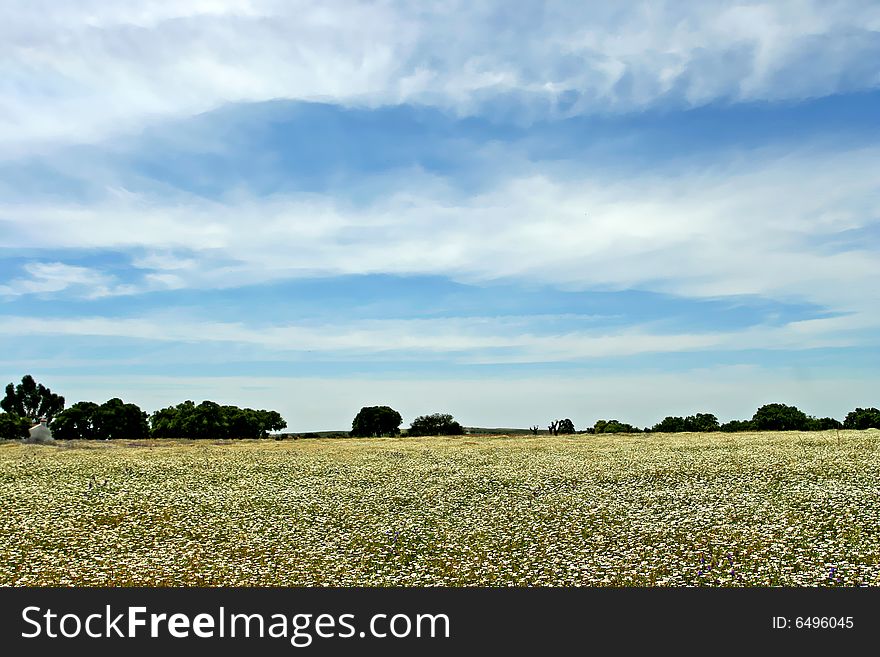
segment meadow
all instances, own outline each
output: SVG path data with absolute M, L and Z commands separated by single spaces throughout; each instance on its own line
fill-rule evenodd
M 880 586 L 880 431 L 871 431 L 678 434 L 284 440 L 280 441 L 73 441 L 55 446 L 0 444 L 0 586 L 350 586 Z

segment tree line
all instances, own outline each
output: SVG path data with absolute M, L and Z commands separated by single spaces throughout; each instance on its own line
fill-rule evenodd
M 651 427 L 639 428 L 631 424 L 613 419 L 596 421 L 594 425 L 584 429 L 583 433 L 593 434 L 610 433 L 659 433 L 704 432 L 784 431 L 788 430 L 807 431 L 819 431 L 835 429 L 851 429 L 862 430 L 872 428 L 880 428 L 880 411 L 876 408 L 857 408 L 847 414 L 842 421 L 829 417 L 817 418 L 809 415 L 794 406 L 778 403 L 771 403 L 759 407 L 750 420 L 732 420 L 722 424 L 713 413 L 699 413 L 687 416 L 668 416 Z M 551 422 L 550 433 L 576 433 L 569 420 L 563 420 L 557 426 L 566 428 L 555 431 Z M 537 427 L 532 427 L 532 432 L 537 434 Z
M 771 403 L 760 407 L 750 420 L 734 420 L 721 424 L 715 415 L 710 413 L 699 413 L 687 416 L 668 416 L 651 427 L 640 428 L 628 423 L 613 419 L 601 419 L 579 432 L 570 418 L 551 421 L 547 428 L 547 433 L 553 435 L 582 433 L 591 434 L 705 432 L 780 431 L 790 430 L 807 431 L 817 431 L 835 429 L 858 429 L 880 428 L 880 411 L 876 408 L 857 408 L 847 414 L 843 421 L 828 417 L 818 418 L 808 415 L 794 406 L 778 403 Z M 353 420 L 351 436 L 392 436 L 403 435 L 400 429 L 402 418 L 398 412 L 387 406 L 363 407 Z M 438 435 L 461 435 L 466 431 L 450 414 L 436 414 L 417 417 L 404 435 L 415 436 Z M 538 424 L 528 428 L 536 436 L 539 432 Z
M 286 428 L 287 424 L 277 411 L 257 410 L 205 401 L 198 404 L 188 400 L 156 411 L 149 415 L 136 405 L 114 398 L 100 404 L 84 400 L 64 409 L 65 399 L 37 382 L 27 374 L 18 385 L 8 384 L 0 406 L 5 412 L 0 414 L 0 438 L 9 439 L 28 438 L 30 427 L 42 417 L 46 418 L 54 438 L 65 440 L 88 439 L 141 439 L 151 437 L 163 438 L 230 439 L 265 438 L 271 433 Z
M 125 439 L 160 438 L 227 439 L 264 438 L 287 427 L 286 422 L 277 411 L 251 409 L 205 401 L 198 404 L 188 400 L 147 414 L 136 405 L 114 398 L 100 404 L 82 400 L 65 409 L 65 399 L 26 374 L 18 385 L 8 383 L 0 406 L 0 439 L 28 438 L 29 428 L 42 417 L 46 417 L 55 438 L 66 440 L 81 439 Z M 853 409 L 842 421 L 830 417 L 816 418 L 793 406 L 779 403 L 762 405 L 749 420 L 734 420 L 721 424 L 713 413 L 701 413 L 685 416 L 668 416 L 651 427 L 640 428 L 616 419 L 601 419 L 579 432 L 570 418 L 551 421 L 546 430 L 551 435 L 582 433 L 588 434 L 762 431 L 852 429 L 880 428 L 880 410 L 874 407 Z M 408 429 L 401 431 L 402 417 L 396 410 L 384 405 L 361 408 L 353 420 L 350 435 L 354 437 L 460 435 L 466 434 L 465 428 L 448 413 L 435 413 L 416 417 Z M 529 428 L 537 436 L 539 429 L 537 425 Z

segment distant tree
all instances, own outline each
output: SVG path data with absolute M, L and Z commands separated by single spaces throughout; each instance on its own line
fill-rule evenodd
M 181 438 L 185 437 L 183 426 L 183 420 L 195 408 L 195 404 L 190 399 L 175 406 L 170 406 L 156 411 L 150 416 L 151 436 L 158 438 Z
M 843 428 L 843 424 L 840 421 L 830 417 L 820 418 L 809 417 L 808 420 L 807 430 L 818 431 L 837 429 Z
M 641 433 L 642 431 L 640 428 L 628 423 L 617 421 L 615 420 L 606 425 L 606 433 Z
M 714 414 L 706 413 L 698 413 L 695 415 L 689 416 L 684 419 L 685 423 L 686 431 L 699 432 L 713 432 L 719 430 L 719 423 L 717 418 Z
M 4 398 L 0 402 L 0 408 L 9 413 L 23 417 L 35 422 L 44 415 L 50 421 L 57 414 L 63 410 L 65 402 L 64 397 L 52 393 L 50 389 L 41 384 L 37 384 L 31 375 L 25 375 L 22 379 L 20 384 L 14 386 L 11 382 L 6 386 Z
M 653 426 L 652 430 L 656 432 L 664 432 L 668 433 L 677 432 L 710 432 L 719 430 L 719 424 L 715 415 L 711 414 L 698 413 L 698 414 L 685 417 L 668 416 L 662 421 Z
M 747 420 L 732 420 L 726 423 L 725 423 L 720 426 L 720 431 L 727 432 L 743 432 L 755 430 L 751 422 Z
M 534 435 L 538 435 L 538 431 L 539 429 L 538 425 L 534 425 L 529 427 L 530 432 Z
M 599 434 L 602 433 L 637 433 L 642 431 L 630 424 L 621 422 L 613 419 L 614 420 L 598 420 L 593 427 L 593 433 Z
M 267 438 L 270 431 L 278 431 L 288 426 L 280 414 L 275 411 L 257 410 L 232 406 L 221 406 L 221 413 L 226 434 L 219 437 L 230 438 L 248 438 L 252 439 Z
M 148 415 L 135 404 L 123 402 L 120 398 L 112 398 L 96 409 L 94 416 L 94 426 L 95 434 L 98 439 L 142 439 L 149 436 Z
M 351 436 L 362 437 L 392 435 L 398 435 L 402 418 L 398 412 L 387 406 L 362 407 L 352 422 Z
M 560 421 L 558 425 L 558 433 L 565 434 L 575 434 L 575 428 L 573 422 L 567 418 Z
M 219 404 L 215 402 L 206 400 L 197 405 L 183 421 L 184 436 L 195 439 L 211 439 L 224 438 L 228 436 L 228 424 Z
M 90 402 L 78 402 L 60 413 L 53 421 L 51 427 L 55 438 L 67 440 L 80 439 L 96 439 L 100 440 L 119 439 L 145 439 L 149 434 L 148 416 L 137 405 L 123 402 L 120 398 L 113 398 L 100 405 Z
M 277 411 L 261 410 L 253 411 L 257 416 L 261 431 L 264 436 L 268 435 L 268 432 L 280 431 L 287 427 L 287 423 Z
M 454 420 L 451 414 L 436 413 L 435 414 L 419 416 L 412 423 L 410 427 L 407 431 L 407 435 L 413 436 L 463 435 L 465 432 L 461 424 Z
M 25 439 L 29 437 L 29 429 L 31 426 L 31 421 L 27 418 L 11 413 L 5 412 L 0 414 L 0 439 L 7 440 L 14 440 Z
M 847 429 L 857 429 L 862 430 L 872 428 L 880 428 L 880 410 L 873 407 L 867 408 L 857 408 L 849 413 L 844 420 L 843 427 Z
M 652 427 L 653 432 L 662 432 L 667 433 L 682 432 L 686 430 L 685 427 L 684 418 L 680 417 L 668 416 L 663 420 Z
M 259 415 L 251 409 L 243 409 L 235 406 L 225 405 L 220 407 L 220 414 L 223 420 L 218 426 L 216 437 L 221 438 L 246 439 L 253 439 L 266 437 L 262 427 Z
M 95 415 L 99 406 L 92 402 L 82 401 L 74 404 L 57 415 L 51 423 L 51 428 L 54 438 L 64 440 L 89 439 L 96 439 L 95 424 Z
M 190 399 L 175 406 L 167 407 L 156 411 L 150 416 L 151 436 L 159 438 L 228 439 L 247 439 L 266 438 L 270 431 L 278 431 L 287 427 L 287 423 L 277 411 L 257 410 L 229 405 L 220 405 L 211 401 L 204 401 L 197 405 Z
M 772 403 L 760 407 L 754 415 L 751 422 L 756 430 L 805 430 L 809 423 L 807 415 L 795 407 L 779 403 Z

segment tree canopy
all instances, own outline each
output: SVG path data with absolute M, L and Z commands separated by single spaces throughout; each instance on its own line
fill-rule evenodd
M 604 433 L 633 433 L 640 432 L 639 429 L 630 424 L 621 422 L 615 419 L 610 420 L 598 420 L 595 424 L 591 432 L 597 434 Z
M 571 419 L 566 418 L 558 422 L 557 430 L 559 434 L 575 434 L 575 427 Z
M 28 438 L 31 424 L 30 420 L 13 413 L 4 412 L 0 414 L 0 439 L 7 440 L 15 440 Z
M 752 417 L 751 424 L 755 430 L 807 430 L 809 423 L 809 419 L 805 413 L 796 407 L 778 403 L 772 403 L 761 406 Z
M 64 397 L 55 394 L 42 384 L 38 384 L 31 375 L 25 375 L 19 384 L 15 385 L 11 382 L 6 386 L 4 398 L 0 402 L 0 408 L 9 413 L 35 421 L 45 415 L 48 421 L 64 409 L 65 402 Z
M 141 439 L 149 436 L 148 416 L 137 405 L 123 402 L 120 398 L 113 398 L 100 405 L 93 402 L 78 402 L 61 412 L 53 421 L 51 427 L 55 438 L 67 440 L 82 439 Z
M 706 413 L 698 413 L 687 417 L 669 416 L 651 428 L 653 432 L 711 432 L 719 430 L 719 423 L 717 418 L 714 414 Z
M 70 406 L 54 418 L 51 427 L 54 436 L 58 439 L 64 440 L 81 439 L 93 439 L 97 438 L 95 423 L 95 417 L 100 405 L 93 402 L 81 401 Z
M 862 430 L 872 428 L 880 428 L 880 411 L 876 408 L 871 407 L 869 408 L 857 408 L 849 413 L 844 420 L 843 427 L 849 429 L 858 429 Z
M 148 415 L 136 405 L 131 403 L 124 403 L 120 398 L 113 398 L 98 407 L 95 416 L 95 430 L 98 438 L 109 439 L 123 438 L 130 439 L 141 439 L 149 436 Z
M 400 434 L 399 427 L 402 422 L 402 418 L 398 412 L 387 406 L 372 406 L 370 407 L 362 407 L 353 420 L 350 435 L 357 437 L 384 436 L 393 436 Z
M 808 429 L 820 431 L 826 430 L 839 429 L 843 428 L 843 423 L 836 419 L 828 417 L 820 418 L 816 418 L 810 417 L 808 424 Z
M 429 436 L 452 435 L 461 435 L 465 433 L 464 429 L 461 424 L 454 420 L 452 414 L 438 413 L 420 416 L 415 419 L 407 431 L 407 435 L 412 436 Z
M 755 430 L 754 429 L 750 420 L 731 420 L 721 425 L 720 430 L 724 432 L 742 432 Z
M 277 411 L 257 410 L 229 405 L 220 405 L 211 401 L 204 401 L 197 405 L 191 399 L 174 406 L 170 406 L 156 411 L 150 417 L 151 435 L 160 438 L 167 437 L 201 439 L 248 439 L 265 438 L 270 431 L 277 431 L 287 427 L 286 423 Z

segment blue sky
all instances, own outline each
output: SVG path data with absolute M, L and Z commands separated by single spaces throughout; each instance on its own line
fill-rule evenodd
M 262 1 L 102 2 L 83 0 L 41 10 L 31 2 L 6 2 L 0 12 L 0 378 L 5 384 L 29 372 L 71 401 L 119 396 L 150 411 L 188 398 L 279 409 L 294 430 L 343 429 L 362 405 L 390 404 L 405 417 L 448 411 L 470 426 L 525 426 L 570 416 L 580 429 L 605 416 L 648 426 L 668 414 L 714 411 L 722 420 L 749 416 L 760 403 L 795 403 L 811 414 L 841 417 L 855 406 L 878 405 L 880 314 L 880 10 L 875 3 L 625 3 L 577 8 L 571 3 L 302 3 Z

